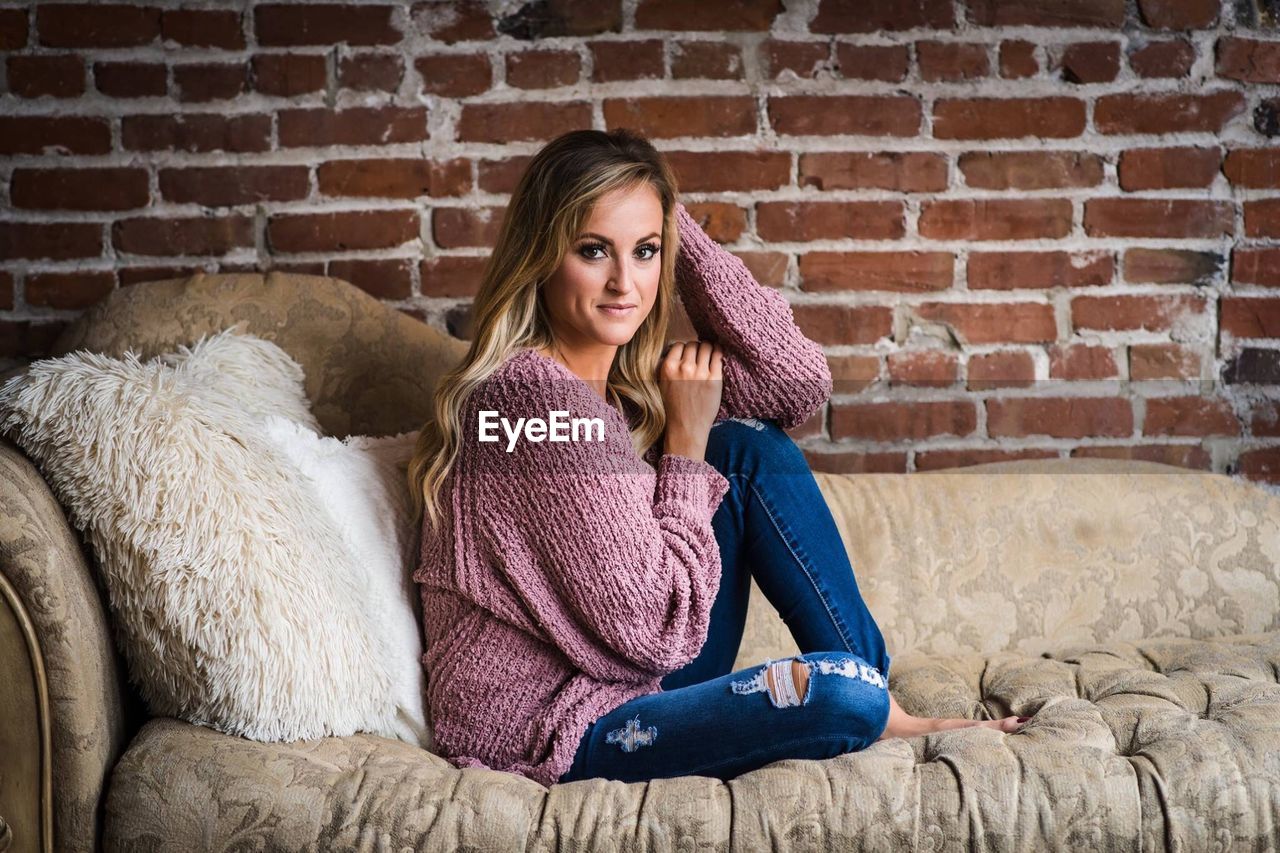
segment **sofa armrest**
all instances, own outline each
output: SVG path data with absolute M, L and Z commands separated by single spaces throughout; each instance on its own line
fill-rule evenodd
M 14 443 L 0 436 L 0 682 L 8 688 L 0 693 L 0 754 L 5 756 L 4 773 L 0 773 L 0 815 L 7 823 L 16 849 L 95 850 L 99 844 L 104 786 L 110 770 L 126 744 L 139 709 L 123 676 L 124 669 L 113 642 L 102 593 L 89 555 L 37 467 Z

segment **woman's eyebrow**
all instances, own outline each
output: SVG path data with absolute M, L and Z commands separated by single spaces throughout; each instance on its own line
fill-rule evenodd
M 585 232 L 580 234 L 578 240 L 587 237 L 592 237 L 606 244 L 613 245 L 613 241 L 602 235 L 592 232 Z M 638 244 L 654 237 L 662 236 L 656 232 L 651 232 L 650 234 L 640 238 L 636 242 Z

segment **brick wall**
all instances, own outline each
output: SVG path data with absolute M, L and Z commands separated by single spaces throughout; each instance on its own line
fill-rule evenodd
M 401 3 L 0 4 L 3 93 L 0 112 L 0 359 L 40 358 L 62 325 L 118 287 L 194 271 L 292 270 L 343 277 L 421 320 L 465 337 L 468 308 L 507 197 L 529 153 L 567 128 L 628 126 L 646 133 L 671 157 L 686 201 L 712 235 L 743 257 L 762 283 L 783 289 L 807 333 L 825 346 L 838 381 L 832 403 L 795 432 L 816 470 L 907 471 L 1036 456 L 1134 456 L 1280 483 L 1280 26 L 1265 0 L 1072 0 L 695 0 Z

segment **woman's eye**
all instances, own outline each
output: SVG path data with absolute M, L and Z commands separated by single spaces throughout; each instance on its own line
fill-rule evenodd
M 653 258 L 659 252 L 659 247 L 654 244 L 650 243 L 638 247 L 637 252 L 650 252 L 641 257 L 642 260 L 648 260 Z
M 594 255 L 593 252 L 597 251 L 604 252 L 604 245 L 597 243 L 593 243 L 591 244 L 585 244 L 580 247 L 579 251 L 582 256 L 589 259 L 597 259 L 603 255 Z

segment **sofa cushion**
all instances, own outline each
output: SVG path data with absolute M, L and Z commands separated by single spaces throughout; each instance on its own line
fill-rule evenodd
M 1018 735 L 980 727 L 878 742 L 865 750 L 824 760 L 782 760 L 728 781 L 696 776 L 631 783 L 594 779 L 544 787 L 521 776 L 483 769 L 458 770 L 431 753 L 369 735 L 263 745 L 167 719 L 150 720 L 114 769 L 107 806 L 107 850 L 190 849 L 230 843 L 256 849 L 349 849 L 374 843 L 389 849 L 708 849 L 757 850 L 799 844 L 808 849 L 1090 849 L 1262 849 L 1275 842 L 1275 804 L 1280 796 L 1280 632 L 1202 640 L 1181 638 L 1073 646 L 1037 656 L 1014 652 L 947 656 L 904 655 L 896 660 L 890 686 L 905 709 L 920 714 L 997 718 L 1013 712 L 1035 717 Z

